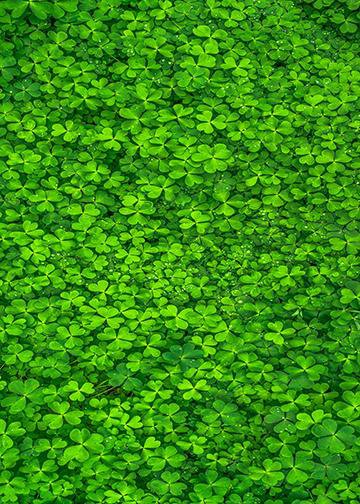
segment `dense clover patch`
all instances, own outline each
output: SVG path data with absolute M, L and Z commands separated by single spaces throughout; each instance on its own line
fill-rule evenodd
M 0 230 L 1 347 L 0 366 L 0 502 L 25 504 L 152 503 L 255 504 L 358 504 L 360 497 L 360 405 L 359 372 L 360 314 L 358 169 L 359 165 L 359 0 L 51 0 L 5 0 L 0 3 Z

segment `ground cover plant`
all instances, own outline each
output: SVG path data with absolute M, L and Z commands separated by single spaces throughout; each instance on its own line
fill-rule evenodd
M 360 314 L 359 249 L 359 107 L 359 0 L 4 0 L 0 2 L 0 345 L 0 502 L 27 504 L 155 503 L 252 504 L 358 504 L 360 500 L 360 407 L 359 368 Z

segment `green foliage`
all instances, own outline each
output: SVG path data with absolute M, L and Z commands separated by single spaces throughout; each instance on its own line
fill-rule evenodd
M 360 404 L 359 369 L 360 319 L 358 171 L 359 165 L 359 0 L 116 0 L 3 0 L 0 4 L 0 345 L 0 503 L 63 504 L 193 504 L 357 504 L 360 500 Z

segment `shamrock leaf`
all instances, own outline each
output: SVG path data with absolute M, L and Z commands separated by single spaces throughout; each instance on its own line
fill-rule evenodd
M 315 425 L 311 430 L 318 439 L 318 445 L 320 449 L 329 451 L 331 453 L 341 453 L 353 442 L 354 438 L 353 434 L 355 430 L 349 426 L 338 427 L 337 422 L 331 419 L 324 419 L 321 425 Z

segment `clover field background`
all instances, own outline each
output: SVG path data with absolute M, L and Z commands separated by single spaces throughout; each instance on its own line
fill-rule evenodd
M 188 504 L 360 504 L 360 429 L 359 344 L 360 339 L 359 210 L 359 0 L 1 0 L 0 15 L 0 503 L 54 504 Z

